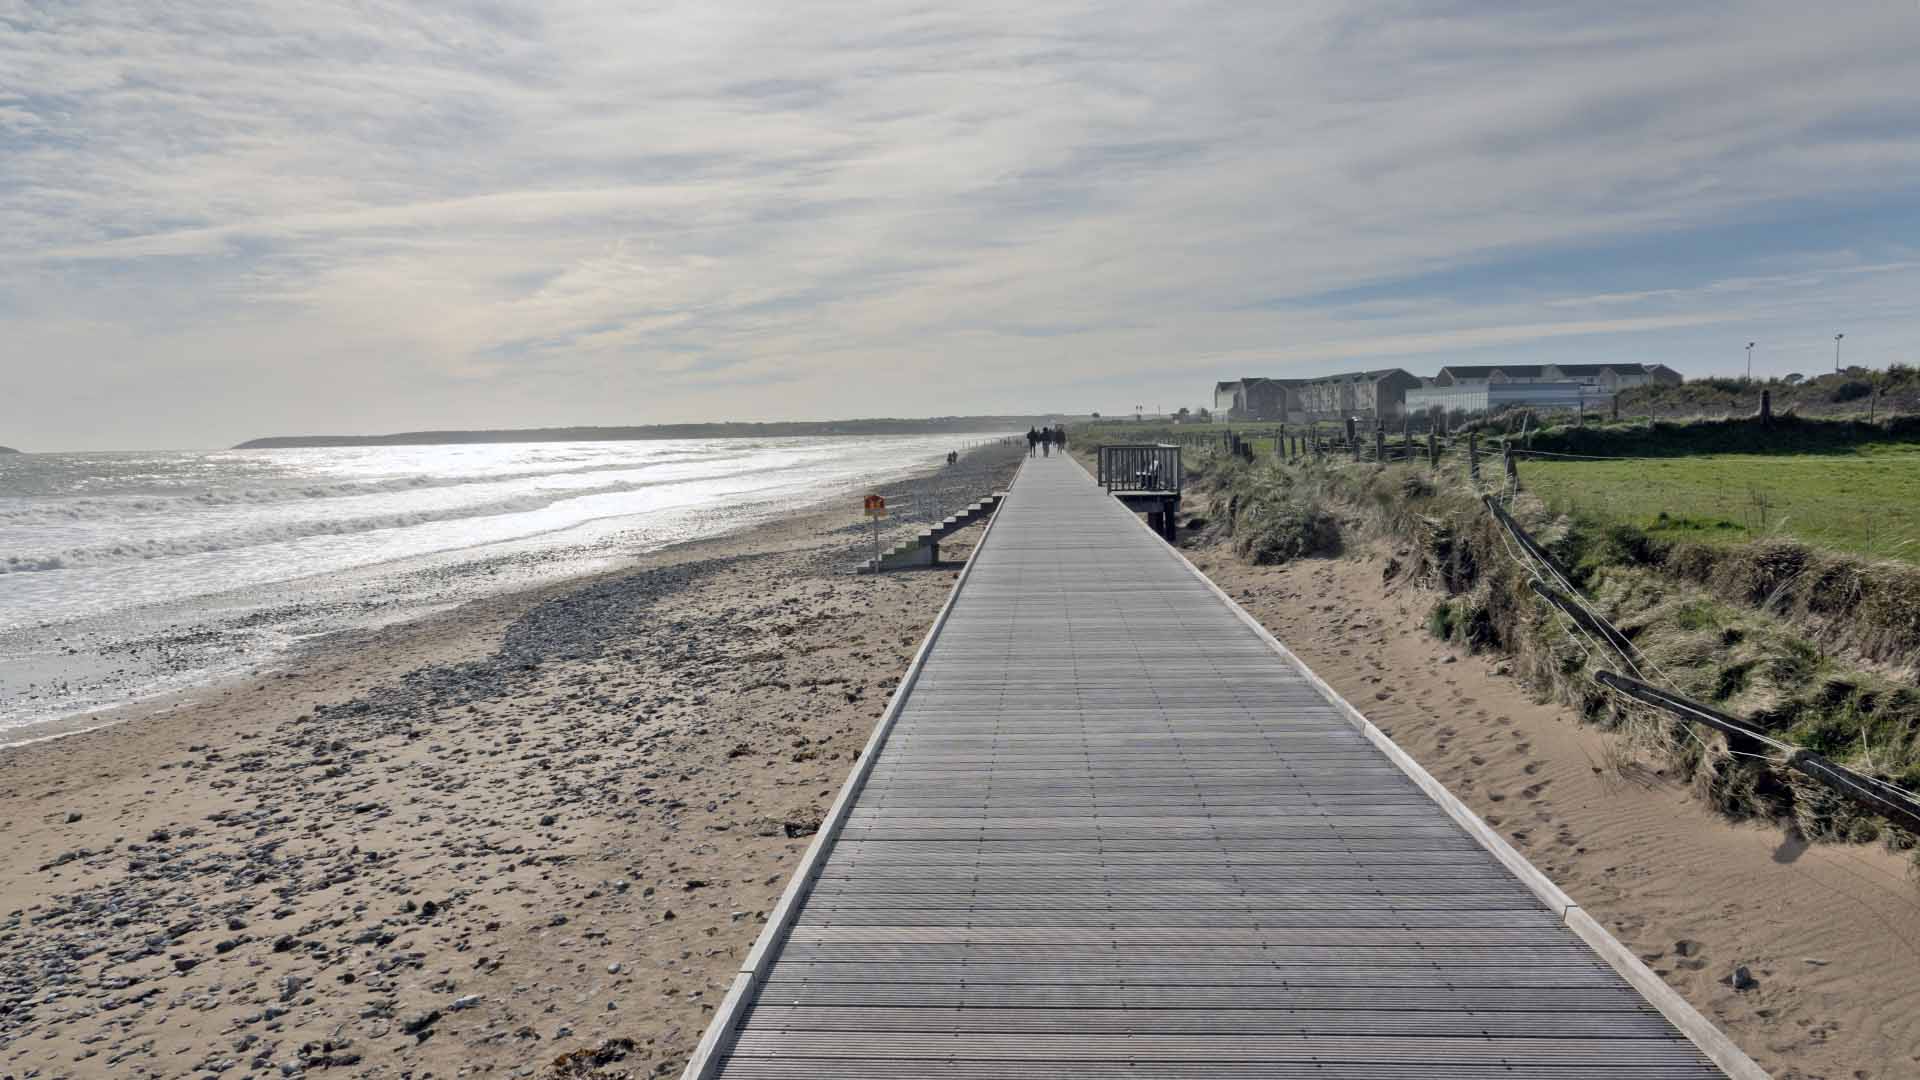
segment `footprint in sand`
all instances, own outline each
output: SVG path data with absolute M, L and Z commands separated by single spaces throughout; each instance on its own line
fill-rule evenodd
M 1528 786 L 1521 791 L 1522 796 L 1530 800 L 1537 800 L 1538 797 L 1550 781 L 1543 781 Z
M 1470 756 L 1470 762 L 1476 766 L 1481 766 L 1486 764 L 1486 759 L 1478 754 Z
M 1523 772 L 1528 775 L 1533 775 L 1537 773 L 1541 767 L 1541 763 L 1537 762 L 1530 762 L 1523 768 Z

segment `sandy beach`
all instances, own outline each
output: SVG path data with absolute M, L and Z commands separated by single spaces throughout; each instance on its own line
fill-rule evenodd
M 978 527 L 942 542 L 943 568 L 865 578 L 845 574 L 871 541 L 847 500 L 754 531 L 660 552 L 616 573 L 471 603 L 446 614 L 333 642 L 282 672 L 111 715 L 111 727 L 0 752 L 0 1077 L 332 1075 L 386 1077 L 676 1074 L 947 593 Z
M 798 514 L 778 526 L 658 553 L 621 572 L 498 598 L 331 645 L 294 670 L 230 686 L 102 730 L 0 752 L 0 829 L 6 839 L 0 947 L 0 1076 L 16 1079 L 95 1076 L 636 1077 L 677 1074 L 949 588 L 977 528 L 942 546 L 948 567 L 868 578 L 843 573 L 869 543 L 861 525 L 840 507 Z M 1198 564 L 1781 1080 L 1920 1076 L 1920 893 L 1904 859 L 1875 847 L 1801 845 L 1771 825 L 1732 825 L 1558 706 L 1539 704 L 1491 658 L 1457 653 L 1420 630 L 1431 596 L 1382 575 L 1392 552 L 1369 550 L 1275 567 L 1248 566 L 1217 545 L 1188 549 Z

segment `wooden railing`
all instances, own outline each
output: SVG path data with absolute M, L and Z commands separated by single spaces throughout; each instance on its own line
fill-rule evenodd
M 1177 494 L 1181 491 L 1183 478 L 1180 447 L 1155 443 L 1155 445 L 1108 445 L 1100 447 L 1098 467 L 1098 481 L 1108 492 L 1168 492 Z

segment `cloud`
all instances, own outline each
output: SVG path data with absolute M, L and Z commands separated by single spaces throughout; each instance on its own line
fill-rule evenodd
M 1214 377 L 1368 364 L 1614 355 L 1729 371 L 1716 336 L 1814 342 L 1843 319 L 1862 360 L 1910 359 L 1920 261 L 1894 225 L 1920 222 L 1920 70 L 1910 63 L 1920 32 L 1897 6 L 1520 4 L 933 2 L 647 5 L 489 0 L 431 6 L 278 0 L 195 7 L 108 0 L 41 6 L 0 0 L 0 334 L 15 396 L 0 405 L 0 441 L 38 445 L 227 442 L 279 428 L 335 430 L 1086 407 L 1147 396 L 1196 401 Z

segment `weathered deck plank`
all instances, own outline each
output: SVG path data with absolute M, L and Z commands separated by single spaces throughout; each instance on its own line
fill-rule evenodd
M 1291 1077 L 1346 1078 L 1755 1076 L 1735 1058 L 1724 1073 L 1674 1023 L 1702 1030 L 1676 998 L 1652 1002 L 1572 931 L 1508 853 L 1494 852 L 1444 809 L 1327 695 L 1070 461 L 1033 461 L 1014 484 L 830 844 L 823 845 L 792 918 L 769 938 L 766 963 L 741 982 L 689 1075 L 734 1077 Z

